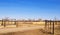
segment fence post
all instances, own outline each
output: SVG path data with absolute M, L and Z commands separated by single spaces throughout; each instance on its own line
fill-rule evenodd
M 4 27 L 6 27 L 6 21 L 4 19 Z
M 3 27 L 3 21 L 2 19 L 2 24 L 1 24 Z
M 54 20 L 53 22 L 53 35 L 54 35 Z
M 48 21 L 48 31 L 49 29 L 49 22 L 51 21 Z
M 50 33 L 51 31 L 51 19 L 50 21 Z
M 47 27 L 47 20 L 45 20 L 45 30 Z
M 17 22 L 15 18 L 15 23 L 16 27 L 18 27 L 18 24 L 16 22 Z
M 14 19 L 15 23 L 14 24 L 16 25 L 16 18 L 15 21 Z
M 45 29 L 46 27 L 46 19 L 45 21 Z

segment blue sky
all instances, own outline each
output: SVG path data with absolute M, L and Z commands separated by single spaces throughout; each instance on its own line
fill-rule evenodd
M 60 0 L 0 0 L 0 19 L 6 17 L 14 18 L 18 19 L 22 19 L 22 18 L 26 19 L 30 18 L 31 19 L 35 19 L 39 18 L 46 19 L 53 19 L 54 17 L 58 17 L 56 18 L 60 19 Z

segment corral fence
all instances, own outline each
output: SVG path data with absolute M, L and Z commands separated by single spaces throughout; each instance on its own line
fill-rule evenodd
M 45 31 L 51 33 L 49 34 L 54 34 L 55 26 L 56 28 L 59 24 L 60 26 L 60 21 L 48 20 L 44 20 L 45 24 Z M 18 26 L 18 22 L 21 22 L 16 20 L 16 19 L 14 20 L 0 20 L 0 26 L 2 26 L 6 27 L 8 25 L 16 25 L 17 28 Z
M 5 19 L 6 20 L 3 19 L 1 20 L 0 21 L 0 26 L 7 27 L 5 26 L 12 25 L 16 25 L 14 26 L 19 27 L 20 24 L 33 24 L 30 20 L 30 22 L 22 20 L 22 21 L 14 19 L 15 20 L 11 20 Z
M 54 35 L 55 33 L 55 28 L 59 26 L 60 26 L 60 21 L 49 20 L 45 20 L 45 28 L 46 32 L 47 32 Z
M 18 26 L 16 22 L 17 22 L 16 19 L 14 20 L 0 20 L 0 26 L 2 26 L 6 27 L 8 25 L 16 25 L 16 28 Z

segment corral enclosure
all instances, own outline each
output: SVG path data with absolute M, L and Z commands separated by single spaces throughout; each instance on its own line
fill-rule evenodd
M 0 20 L 0 26 L 4 26 L 5 24 L 5 26 L 12 25 L 20 26 L 23 25 L 21 26 L 28 25 L 32 25 L 30 24 L 35 25 L 45 25 L 45 22 L 43 21 L 21 21 L 13 20 L 15 21 L 6 20 L 8 21 L 4 20 Z
M 56 32 L 59 32 L 60 30 L 59 30 L 60 28 L 59 27 L 60 27 L 60 21 L 50 21 L 50 20 L 47 20 L 47 21 L 43 20 L 43 21 L 17 21 L 17 20 L 14 20 L 14 21 L 6 21 L 6 20 L 0 20 L 0 27 L 3 26 L 3 28 L 7 28 L 7 27 L 10 28 L 12 26 L 13 28 L 16 27 L 17 28 L 17 27 L 20 28 L 21 27 L 21 28 L 23 27 L 27 29 L 27 28 L 30 28 L 31 27 L 35 28 L 35 27 L 38 27 L 36 28 L 37 30 L 40 31 L 40 34 L 42 32 L 43 34 L 42 35 L 44 35 L 45 32 L 45 35 L 46 35 L 46 32 L 48 35 L 51 35 L 51 34 L 60 34 Z M 34 30 L 35 32 L 34 33 L 36 32 L 36 34 L 39 34 Z M 10 33 L 11 35 L 12 33 Z M 4 34 L 7 35 L 7 34 Z M 35 35 L 35 34 L 32 34 Z M 59 29 L 57 30 L 57 29 Z M 23 35 L 23 33 L 22 34 Z M 25 33 L 25 34 L 27 34 Z M 32 35 L 31 33 L 30 33 Z M 11 28 L 12 29 L 12 28 Z M 38 29 L 37 29 L 38 28 Z M 38 29 L 39 29 L 39 30 Z M 15 34 L 15 33 L 14 33 Z M 21 33 L 20 33 L 21 34 Z M 8 34 L 9 35 L 9 34 Z M 17 35 L 17 34 L 16 34 Z M 29 35 L 29 34 L 28 34 Z

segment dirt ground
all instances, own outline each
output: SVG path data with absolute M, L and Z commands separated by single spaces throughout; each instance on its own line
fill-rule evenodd
M 1 28 L 0 31 L 0 35 L 48 35 L 46 34 L 45 33 L 41 31 L 44 27 L 45 26 L 32 26 L 30 27 L 25 27 L 13 28 Z
M 44 30 L 43 31 L 44 26 L 32 26 L 30 27 L 29 25 L 28 27 L 24 27 L 16 28 L 1 28 L 0 31 L 0 35 L 60 35 L 60 26 L 56 27 L 54 31 L 56 33 L 54 34 L 49 33 Z
M 36 29 L 38 30 L 31 30 L 23 31 L 19 32 L 21 31 L 17 32 L 13 32 L 4 34 L 0 34 L 1 35 L 51 35 L 49 34 L 48 34 L 41 32 L 41 29 Z

